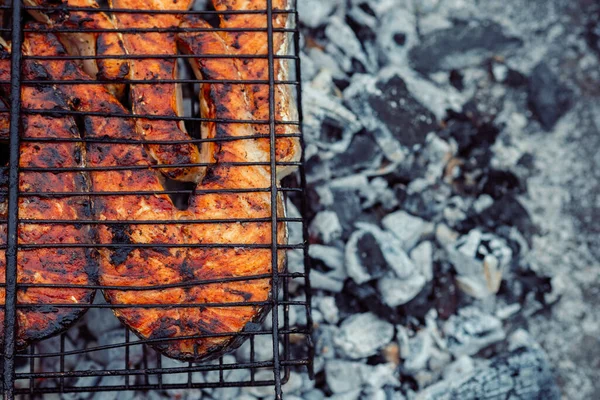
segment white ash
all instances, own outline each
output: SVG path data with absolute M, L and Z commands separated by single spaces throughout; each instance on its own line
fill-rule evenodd
M 374 313 L 366 313 L 362 314 L 357 314 L 347 319 L 341 324 L 339 334 L 332 339 L 341 354 L 351 359 L 358 359 L 368 357 L 376 354 L 379 350 L 393 339 L 394 331 L 394 327 L 390 323 L 379 318 Z
M 477 298 L 485 298 L 498 292 L 502 279 L 504 271 L 512 259 L 512 251 L 503 240 L 490 234 L 484 234 L 477 230 L 473 230 L 466 236 L 461 238 L 453 245 L 447 248 L 448 256 L 458 274 L 457 280 L 461 289 L 466 293 Z
M 409 255 L 415 266 L 420 272 L 427 282 L 431 281 L 433 278 L 433 244 L 429 241 L 424 241 L 410 251 Z
M 397 237 L 400 241 L 402 246 L 405 251 L 410 251 L 425 235 L 430 234 L 433 230 L 433 224 L 430 223 L 420 218 L 401 210 L 387 215 L 382 221 L 383 226 Z
M 386 304 L 392 307 L 395 307 L 406 304 L 419 294 L 424 287 L 427 281 L 423 275 L 416 273 L 409 278 L 401 279 L 396 278 L 394 274 L 387 275 L 378 280 L 377 287 L 381 294 Z
M 336 1 L 325 2 L 318 0 L 306 0 L 304 1 L 298 2 L 298 10 L 301 22 L 308 27 L 315 28 L 324 24 L 333 11 L 336 6 Z
M 444 324 L 444 332 L 448 339 L 448 347 L 451 353 L 456 356 L 463 355 L 473 355 L 490 345 L 504 340 L 506 335 L 503 328 L 501 321 L 492 315 L 486 314 L 474 307 L 465 307 L 459 311 L 458 315 L 453 316 Z
M 340 238 L 342 232 L 342 228 L 340 222 L 336 213 L 332 211 L 323 211 L 315 216 L 309 228 L 310 235 L 325 244 L 331 243 L 333 241 Z

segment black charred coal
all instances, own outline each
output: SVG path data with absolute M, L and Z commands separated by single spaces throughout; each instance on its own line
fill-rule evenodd
M 339 176 L 348 175 L 353 172 L 363 170 L 373 165 L 381 153 L 379 147 L 368 133 L 364 132 L 363 133 L 355 135 L 348 149 L 343 153 L 331 160 L 330 165 L 334 176 Z
M 572 102 L 571 98 L 573 94 L 570 90 L 561 83 L 558 77 L 548 65 L 547 63 L 541 62 L 533 70 L 528 83 L 528 99 L 529 105 L 532 110 L 544 129 L 551 130 L 559 119 L 568 111 L 571 106 Z
M 474 65 L 479 65 L 486 59 L 496 54 L 500 54 L 505 51 L 519 47 L 523 42 L 519 39 L 508 35 L 502 26 L 492 21 L 482 21 L 470 24 L 458 23 L 450 28 L 435 31 L 425 36 L 420 45 L 413 48 L 410 52 L 410 57 L 413 67 L 420 72 L 427 73 L 443 70 L 459 69 Z
M 339 309 L 341 319 L 357 313 L 366 312 L 370 311 L 377 315 L 381 318 L 395 324 L 401 323 L 405 320 L 403 312 L 386 305 L 376 288 L 373 287 L 371 283 L 367 283 L 359 285 L 349 279 L 345 283 L 342 292 L 335 295 L 336 304 Z

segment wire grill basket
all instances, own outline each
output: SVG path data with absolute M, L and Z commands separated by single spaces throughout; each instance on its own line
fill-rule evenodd
M 1 189 L 6 209 L 6 220 L 0 221 L 6 232 L 6 241 L 0 245 L 6 256 L 5 280 L 0 285 L 4 293 L 3 319 L 4 349 L 2 379 L 4 398 L 39 398 L 48 393 L 91 393 L 95 392 L 188 390 L 210 388 L 273 386 L 275 398 L 282 398 L 282 385 L 288 380 L 291 369 L 306 368 L 312 375 L 312 357 L 309 272 L 307 249 L 307 230 L 302 217 L 305 213 L 303 160 L 282 162 L 275 158 L 275 143 L 283 137 L 298 138 L 302 142 L 301 127 L 302 123 L 298 19 L 295 3 L 284 10 L 274 9 L 271 0 L 266 1 L 266 9 L 243 11 L 167 11 L 115 9 L 107 6 L 74 8 L 65 5 L 48 7 L 30 6 L 16 0 L 0 8 L 5 21 L 1 36 L 12 43 L 10 79 L 0 82 L 6 94 L 6 108 L 0 112 L 11 125 L 4 146 L 6 186 Z M 168 194 L 176 201 L 197 191 L 191 186 L 165 184 L 163 191 L 92 192 L 88 191 L 23 192 L 18 185 L 23 174 L 39 171 L 55 173 L 150 168 L 158 174 L 158 169 L 186 167 L 211 167 L 213 163 L 66 168 L 39 168 L 18 166 L 22 143 L 35 142 L 41 147 L 62 140 L 54 137 L 23 137 L 23 117 L 36 114 L 57 118 L 91 116 L 111 118 L 181 121 L 190 133 L 192 140 L 144 142 L 159 144 L 203 143 L 230 140 L 251 140 L 255 137 L 219 138 L 202 138 L 200 134 L 202 122 L 229 124 L 249 123 L 267 126 L 271 161 L 238 163 L 243 166 L 261 165 L 269 169 L 271 185 L 260 189 L 220 189 L 223 194 L 250 191 L 271 193 L 270 217 L 252 219 L 154 220 L 136 220 L 134 224 L 147 225 L 159 224 L 268 223 L 271 227 L 271 238 L 276 238 L 282 222 L 303 236 L 302 241 L 281 243 L 272 239 L 270 244 L 193 243 L 151 243 L 148 247 L 268 249 L 271 253 L 270 273 L 201 280 L 153 286 L 154 290 L 176 286 L 181 287 L 244 280 L 269 279 L 272 292 L 268 300 L 259 302 L 177 304 L 177 308 L 194 307 L 263 307 L 271 310 L 268 324 L 249 323 L 240 332 L 204 333 L 175 340 L 216 336 L 239 337 L 247 353 L 243 360 L 221 355 L 213 361 L 172 363 L 151 346 L 174 338 L 139 338 L 124 325 L 110 344 L 99 344 L 90 340 L 72 340 L 75 335 L 84 335 L 90 329 L 80 320 L 61 333 L 30 344 L 24 350 L 17 346 L 17 313 L 21 308 L 51 312 L 63 308 L 75 308 L 89 312 L 93 309 L 108 313 L 118 307 L 169 308 L 166 304 L 121 305 L 102 302 L 101 290 L 126 288 L 117 286 L 107 287 L 95 282 L 86 285 L 57 282 L 40 284 L 23 282 L 18 275 L 18 253 L 33 249 L 85 249 L 90 252 L 102 248 L 119 249 L 124 244 L 72 243 L 20 243 L 19 230 L 28 225 L 70 225 L 105 226 L 122 224 L 128 221 L 98 221 L 91 217 L 87 219 L 27 219 L 19 216 L 19 203 L 30 198 L 63 198 L 71 196 L 86 196 L 92 199 L 111 195 Z M 182 85 L 186 107 L 185 116 L 109 114 L 60 109 L 37 109 L 24 106 L 23 90 L 27 87 L 115 83 L 107 80 L 27 79 L 23 66 L 29 60 L 72 60 L 78 63 L 91 58 L 81 55 L 38 56 L 22 53 L 25 34 L 32 31 L 54 33 L 97 33 L 111 30 L 55 25 L 27 26 L 31 12 L 59 12 L 67 15 L 74 10 L 92 13 L 136 13 L 140 15 L 166 14 L 175 15 L 197 14 L 210 21 L 224 14 L 260 14 L 266 17 L 266 29 L 220 28 L 213 24 L 204 31 L 266 32 L 269 41 L 267 54 L 253 55 L 212 54 L 200 56 L 187 54 L 146 56 L 175 57 L 184 69 L 188 58 L 261 58 L 268 62 L 268 80 L 229 80 L 195 79 L 189 70 L 172 80 L 161 80 L 162 83 L 177 83 Z M 215 121 L 200 117 L 198 93 L 202 84 L 259 84 L 269 86 L 269 118 L 265 120 L 220 119 Z M 25 303 L 17 299 L 17 292 L 37 287 L 46 287 L 64 290 L 85 289 L 96 291 L 96 300 L 90 304 Z M 275 116 L 276 89 L 279 84 L 290 87 L 298 113 L 297 121 L 279 121 Z M 107 358 L 116 352 L 121 352 L 120 365 L 113 362 L 103 369 L 89 370 L 72 361 L 82 357 Z M 275 199 L 281 194 L 301 209 L 301 215 L 280 216 Z M 273 48 L 273 35 L 280 32 L 291 38 L 289 54 L 276 54 Z M 277 259 L 282 252 L 293 253 L 300 262 L 295 268 L 278 268 Z M 275 171 L 282 166 L 296 168 L 294 172 L 279 184 Z M 289 73 L 285 80 L 279 80 L 275 73 L 275 62 L 285 62 Z M 273 27 L 273 18 L 280 13 L 290 19 L 286 28 Z M 176 33 L 191 31 L 179 27 L 169 28 L 149 28 L 147 32 Z M 273 350 L 268 358 L 258 358 L 257 347 L 267 344 Z M 95 55 L 92 59 L 134 59 L 128 55 Z M 293 128 L 292 134 L 276 135 L 276 127 L 283 124 Z M 70 140 L 88 145 L 99 139 L 81 136 Z M 144 85 L 157 82 L 125 79 L 119 83 Z M 290 312 L 303 317 L 298 324 L 290 325 Z M 113 140 L 107 142 L 142 144 L 141 140 Z M 140 33 L 145 29 L 117 29 L 121 33 Z M 147 287 L 127 286 L 127 290 L 143 292 Z M 130 248 L 144 244 L 126 244 Z

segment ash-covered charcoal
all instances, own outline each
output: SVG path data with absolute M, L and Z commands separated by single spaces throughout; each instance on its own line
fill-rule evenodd
M 589 157 L 574 145 L 581 135 L 593 137 L 593 128 L 575 118 L 592 108 L 581 103 L 596 102 L 598 82 L 598 7 L 586 0 L 535 2 L 472 1 L 349 0 L 314 5 L 312 21 L 304 23 L 304 57 L 309 60 L 308 82 L 307 153 L 313 201 L 309 215 L 315 246 L 310 250 L 318 290 L 313 303 L 318 341 L 315 390 L 293 394 L 300 398 L 356 400 L 494 398 L 553 399 L 555 384 L 548 362 L 526 361 L 536 346 L 527 345 L 522 355 L 507 345 L 506 332 L 526 326 L 556 345 L 547 348 L 565 394 L 594 393 L 594 384 L 586 380 L 587 372 L 571 370 L 564 366 L 590 364 L 565 348 L 549 326 L 561 326 L 579 346 L 575 328 L 564 328 L 565 310 L 578 309 L 595 322 L 597 313 L 577 300 L 591 291 L 579 288 L 578 265 L 592 260 L 582 243 L 594 243 L 587 234 L 577 238 L 579 215 L 591 220 L 585 195 L 571 201 L 568 193 L 582 193 L 569 182 L 596 175 L 576 159 Z M 392 325 L 397 335 L 386 343 L 364 343 L 368 322 L 361 317 Z M 371 385 L 363 367 L 379 367 L 388 361 L 397 366 L 394 383 Z M 540 133 L 540 126 L 553 135 Z
M 306 0 L 298 2 L 298 13 L 300 18 L 300 22 L 304 25 L 311 28 L 316 28 L 325 24 L 325 23 L 336 7 L 336 1 L 309 0 Z
M 346 249 L 346 269 L 348 274 L 356 283 L 360 284 L 383 277 L 388 269 L 388 264 L 375 236 L 371 232 L 359 230 L 352 234 L 348 241 Z
M 359 286 L 353 280 L 347 280 L 344 285 L 343 290 L 335 296 L 336 301 L 341 317 L 345 318 L 359 312 L 365 312 L 369 311 L 375 314 L 379 317 L 387 320 L 392 323 L 397 324 L 405 320 L 404 315 L 398 308 L 391 307 L 385 303 L 380 293 L 373 283 L 365 283 Z
M 488 58 L 494 55 L 506 53 L 522 45 L 522 40 L 506 32 L 505 28 L 497 23 L 490 20 L 484 20 L 465 23 L 456 22 L 453 27 L 435 31 L 425 36 L 420 43 L 410 51 L 410 59 L 415 69 L 424 73 L 430 73 L 441 70 L 451 70 L 480 65 Z
M 348 175 L 357 171 L 377 169 L 382 160 L 382 151 L 369 133 L 363 134 L 356 134 L 353 138 L 348 148 L 341 154 L 331 159 L 329 163 L 333 173 L 334 177 Z
M 328 244 L 340 238 L 342 233 L 342 227 L 336 213 L 332 211 L 326 210 L 316 214 L 313 219 L 309 227 L 309 233 L 312 239 L 317 240 L 324 244 Z
M 481 350 L 493 344 L 504 340 L 506 336 L 501 321 L 494 316 L 487 314 L 475 307 L 469 306 L 459 310 L 457 315 L 450 317 L 444 325 L 443 330 L 448 342 L 447 346 L 449 350 L 454 356 L 467 355 L 475 355 Z
M 428 133 L 436 129 L 436 117 L 412 95 L 403 79 L 399 75 L 377 78 L 365 75 L 354 78 L 351 84 L 344 92 L 345 103 L 358 117 L 365 128 L 376 135 L 376 139 L 388 158 L 392 160 L 401 160 L 404 153 L 401 146 L 410 147 L 423 144 Z
M 328 93 L 330 91 L 317 90 L 308 85 L 303 89 L 304 132 L 311 144 L 315 144 L 322 150 L 339 154 L 346 151 L 352 140 L 354 134 L 361 130 L 362 127 L 356 115 L 347 109 L 342 103 L 340 99 Z
M 515 196 L 509 194 L 489 203 L 485 207 L 477 208 L 475 203 L 472 212 L 458 227 L 459 230 L 464 231 L 470 230 L 477 226 L 492 230 L 502 226 L 515 227 L 526 241 L 529 247 L 532 245 L 532 238 L 539 230 L 532 220 L 528 211 Z
M 326 48 L 327 52 L 334 55 L 340 66 L 346 73 L 363 73 L 367 72 L 372 73 L 376 72 L 377 67 L 376 63 L 364 52 L 362 45 L 355 33 L 347 23 L 337 16 L 331 16 L 329 23 L 325 29 L 325 36 L 330 40 Z
M 433 378 L 441 373 L 441 368 L 450 363 L 451 359 L 451 355 L 445 349 L 439 333 L 434 328 L 429 327 L 416 332 L 402 326 L 397 326 L 397 339 L 399 346 L 402 359 L 401 369 L 403 374 L 414 377 L 422 386 L 431 382 Z M 428 371 L 429 367 L 435 365 L 437 371 Z
M 421 292 L 425 286 L 427 282 L 426 278 L 422 274 L 416 273 L 409 277 L 402 279 L 394 277 L 396 276 L 390 273 L 378 280 L 377 287 L 381 294 L 386 304 L 391 307 L 395 307 L 406 304 Z
M 460 379 L 444 380 L 426 389 L 417 396 L 416 400 L 490 400 L 503 398 L 521 400 L 557 400 L 561 398 L 561 394 L 546 356 L 540 349 L 523 347 L 504 355 L 494 358 L 488 367 L 484 367 Z
M 418 44 L 417 23 L 415 13 L 411 10 L 398 7 L 392 7 L 380 18 L 377 34 L 377 42 L 379 54 L 379 58 L 384 65 L 388 63 L 399 65 L 406 64 L 406 61 L 409 49 Z
M 339 334 L 334 337 L 333 340 L 337 350 L 344 356 L 350 359 L 359 359 L 369 357 L 374 355 L 383 347 L 392 341 L 394 334 L 394 326 L 390 323 L 380 318 L 373 313 L 365 313 L 361 314 L 356 314 L 343 321 L 340 327 Z
M 382 225 L 396 236 L 400 240 L 402 247 L 405 251 L 410 251 L 424 236 L 433 233 L 433 224 L 420 218 L 414 216 L 404 211 L 401 210 L 387 215 L 382 221 Z
M 586 25 L 586 30 L 585 32 L 586 40 L 591 49 L 594 50 L 600 57 L 600 6 L 590 3 L 588 14 L 588 21 Z
M 458 239 L 456 243 L 445 248 L 449 259 L 457 273 L 456 280 L 460 289 L 471 296 L 478 298 L 484 298 L 497 293 L 500 287 L 503 275 L 513 258 L 512 250 L 503 240 L 491 234 L 483 233 L 478 230 L 472 230 L 469 234 Z
M 542 62 L 533 69 L 528 84 L 528 100 L 531 108 L 545 130 L 551 130 L 557 122 L 571 107 L 573 94 L 571 90 L 564 85 L 549 65 L 545 62 Z

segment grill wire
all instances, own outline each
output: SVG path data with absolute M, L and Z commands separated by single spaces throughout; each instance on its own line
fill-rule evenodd
M 175 55 L 178 59 L 211 57 L 226 58 L 263 58 L 269 61 L 269 77 L 268 81 L 179 79 L 161 81 L 181 84 L 185 93 L 191 94 L 193 116 L 177 117 L 163 117 L 151 115 L 112 115 L 79 111 L 27 109 L 21 107 L 21 88 L 27 85 L 52 85 L 114 83 L 110 81 L 25 80 L 21 75 L 23 60 L 32 59 L 83 60 L 91 57 L 75 56 L 46 57 L 22 55 L 23 33 L 29 30 L 23 25 L 29 10 L 48 11 L 52 8 L 27 6 L 18 1 L 0 7 L 7 25 L 0 30 L 3 37 L 12 42 L 10 82 L 4 81 L 0 84 L 10 85 L 10 133 L 8 147 L 8 190 L 1 194 L 8 197 L 7 221 L 7 243 L 0 247 L 6 251 L 6 283 L 0 286 L 5 288 L 4 353 L 2 374 L 4 398 L 9 400 L 24 394 L 33 399 L 46 393 L 91 392 L 133 390 L 156 390 L 264 386 L 273 386 L 275 398 L 282 398 L 282 386 L 289 377 L 291 369 L 306 368 L 312 377 L 312 356 L 308 243 L 307 225 L 301 217 L 278 217 L 276 197 L 280 191 L 300 207 L 302 215 L 306 215 L 304 157 L 298 162 L 279 162 L 275 160 L 275 127 L 279 124 L 292 125 L 297 133 L 276 135 L 279 137 L 298 137 L 304 149 L 301 132 L 302 122 L 298 17 L 295 5 L 286 10 L 273 10 L 271 0 L 267 0 L 267 9 L 252 11 L 180 11 L 132 10 L 100 8 L 78 8 L 62 7 L 61 11 L 156 14 L 199 14 L 205 18 L 230 13 L 249 13 L 266 15 L 267 29 L 208 28 L 204 29 L 116 29 L 123 33 L 131 32 L 250 31 L 267 32 L 269 39 L 268 54 L 259 56 L 227 55 Z M 66 350 L 65 342 L 68 332 L 60 334 L 60 347 L 51 352 L 41 352 L 39 343 L 30 344 L 26 351 L 18 351 L 15 344 L 17 309 L 43 307 L 49 304 L 16 304 L 17 289 L 44 287 L 68 289 L 84 288 L 96 290 L 107 289 L 147 290 L 149 287 L 84 285 L 56 283 L 48 284 L 17 284 L 17 254 L 20 250 L 38 248 L 117 248 L 121 244 L 18 244 L 18 231 L 21 224 L 75 224 L 104 225 L 129 223 L 142 224 L 235 223 L 233 222 L 266 222 L 272 225 L 272 238 L 276 238 L 277 224 L 283 222 L 301 225 L 304 239 L 301 243 L 278 244 L 276 239 L 267 245 L 209 244 L 128 244 L 127 247 L 266 248 L 271 250 L 271 273 L 235 278 L 215 279 L 151 287 L 157 289 L 246 280 L 271 278 L 274 295 L 266 302 L 252 302 L 201 304 L 205 307 L 260 306 L 271 307 L 272 328 L 217 334 L 204 334 L 177 338 L 186 339 L 219 336 L 245 336 L 250 343 L 250 357 L 248 362 L 227 363 L 222 355 L 216 362 L 186 363 L 186 367 L 162 368 L 160 355 L 148 344 L 174 339 L 150 339 L 138 340 L 123 326 L 125 340 L 121 343 Z M 18 215 L 19 198 L 34 197 L 53 197 L 151 194 L 190 195 L 191 189 L 166 189 L 162 191 L 133 191 L 113 193 L 73 192 L 19 192 L 19 177 L 21 173 L 31 171 L 53 172 L 148 168 L 147 166 L 79 168 L 19 168 L 19 145 L 26 141 L 45 143 L 70 141 L 89 143 L 100 140 L 86 137 L 73 139 L 37 138 L 20 138 L 21 118 L 27 114 L 42 114 L 46 116 L 74 116 L 90 115 L 114 118 L 140 118 L 184 121 L 193 139 L 180 141 L 142 141 L 146 143 L 167 144 L 197 143 L 224 139 L 199 139 L 200 122 L 267 124 L 270 132 L 271 162 L 241 162 L 236 165 L 264 165 L 271 168 L 271 186 L 263 189 L 220 189 L 220 193 L 271 192 L 271 217 L 250 219 L 131 221 L 61 220 L 20 219 Z M 202 83 L 231 84 L 269 84 L 270 117 L 266 121 L 199 118 L 198 89 Z M 95 370 L 74 370 L 66 367 L 66 358 L 80 354 L 106 352 L 120 348 L 126 353 L 123 368 Z M 293 90 L 298 112 L 298 121 L 277 121 L 274 114 L 275 85 L 289 85 Z M 280 250 L 301 252 L 305 268 L 300 272 L 278 271 L 277 255 Z M 256 360 L 254 339 L 259 335 L 271 337 L 274 351 L 271 360 Z M 276 55 L 273 50 L 273 32 L 286 32 L 290 37 L 291 55 Z M 73 386 L 76 377 L 122 377 L 122 384 L 106 386 L 101 383 Z M 273 64 L 279 59 L 288 60 L 289 78 L 284 81 L 276 80 Z M 132 305 L 95 304 L 51 304 L 54 308 L 118 308 Z M 278 188 L 275 166 L 294 165 L 298 171 L 284 179 Z M 290 306 L 306 315 L 306 326 L 289 326 Z M 129 362 L 131 346 L 142 346 L 143 357 L 139 368 L 132 368 Z M 46 32 L 111 32 L 116 30 L 54 27 L 46 27 Z M 291 21 L 285 29 L 273 28 L 273 16 L 278 13 L 286 13 Z M 249 378 L 233 381 L 225 379 L 225 372 L 240 369 L 249 371 Z M 194 372 L 215 371 L 216 381 L 194 381 Z M 165 375 L 182 373 L 188 376 L 187 383 L 166 383 Z M 302 288 L 304 300 L 290 300 L 290 285 Z M 55 359 L 54 370 L 40 369 L 41 359 Z M 210 166 L 210 164 L 156 165 L 149 168 L 166 168 L 186 166 Z M 134 58 L 130 56 L 97 55 L 95 59 Z M 143 143 L 137 140 L 110 139 L 110 143 Z M 264 379 L 256 373 L 263 370 L 272 371 L 272 378 Z M 169 307 L 163 304 L 134 305 L 134 307 L 154 308 Z M 225 139 L 230 140 L 248 140 L 261 136 L 249 136 Z M 124 80 L 124 83 L 152 84 L 156 82 Z M 199 304 L 177 304 L 180 308 L 195 307 Z M 298 352 L 292 343 L 300 343 Z M 215 191 L 195 191 L 199 194 Z

